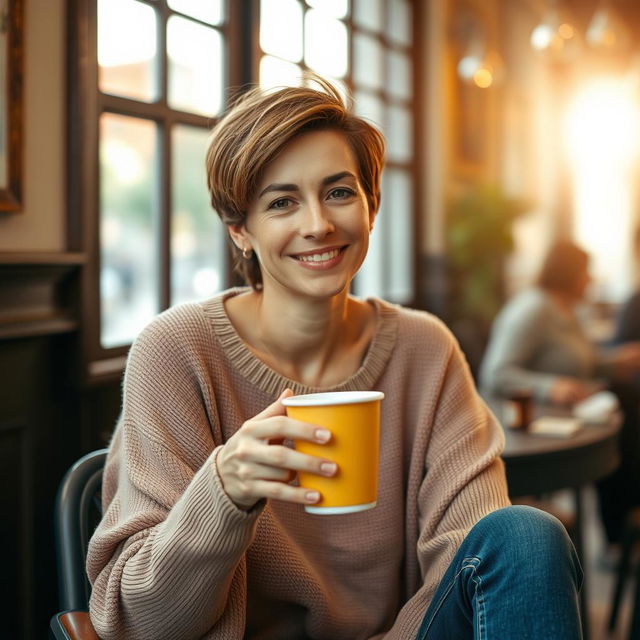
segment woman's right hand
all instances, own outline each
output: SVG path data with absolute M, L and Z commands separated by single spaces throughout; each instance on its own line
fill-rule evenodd
M 328 460 L 303 454 L 283 445 L 284 439 L 297 439 L 324 444 L 330 440 L 332 434 L 322 427 L 291 419 L 286 414 L 282 399 L 294 394 L 287 389 L 276 401 L 255 417 L 246 421 L 222 448 L 217 457 L 217 469 L 227 495 L 241 509 L 248 510 L 261 499 L 268 498 L 303 504 L 314 504 L 320 500 L 320 493 L 289 484 L 297 471 L 305 471 L 328 477 L 333 476 L 337 470 L 336 464 Z
M 552 404 L 565 405 L 572 405 L 584 399 L 593 393 L 593 387 L 575 378 L 561 376 L 556 379 L 549 392 L 549 400 Z

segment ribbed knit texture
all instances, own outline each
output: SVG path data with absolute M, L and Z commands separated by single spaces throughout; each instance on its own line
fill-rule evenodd
M 321 391 L 284 378 L 253 355 L 230 324 L 222 301 L 239 288 L 200 304 L 183 304 L 160 315 L 142 332 L 130 350 L 124 381 L 123 410 L 111 444 L 103 481 L 104 517 L 89 545 L 87 568 L 92 583 L 91 618 L 101 638 L 151 639 L 367 639 L 408 640 L 413 639 L 435 589 L 466 532 L 484 515 L 509 503 L 501 457 L 503 432 L 476 392 L 466 363 L 449 331 L 431 315 L 372 300 L 377 312 L 377 331 L 360 370 L 332 390 L 383 390 L 378 507 L 349 515 L 321 516 L 304 513 L 303 506 L 264 500 L 248 513 L 236 508 L 225 493 L 217 473 L 216 456 L 227 439 L 247 420 L 263 410 L 288 386 L 297 394 Z

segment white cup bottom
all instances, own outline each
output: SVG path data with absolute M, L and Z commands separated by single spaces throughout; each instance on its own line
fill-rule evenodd
M 305 506 L 305 512 L 318 515 L 334 515 L 358 512 L 374 508 L 377 504 L 377 500 L 373 502 L 357 505 L 329 507 L 321 507 Z

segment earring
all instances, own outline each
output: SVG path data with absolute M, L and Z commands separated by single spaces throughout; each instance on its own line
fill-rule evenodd
M 252 256 L 252 252 L 253 253 L 251 249 L 243 248 L 242 251 L 242 255 L 245 260 L 249 260 Z

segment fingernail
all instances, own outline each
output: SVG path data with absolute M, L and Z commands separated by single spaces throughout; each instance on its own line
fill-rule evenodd
M 311 503 L 315 503 L 319 501 L 320 499 L 320 493 L 316 491 L 310 491 L 306 493 L 305 498 L 307 502 Z
M 337 467 L 336 463 L 330 462 L 325 462 L 321 463 L 320 468 L 323 474 L 328 475 L 332 475 L 336 472 L 337 468 Z
M 315 436 L 316 440 L 323 443 L 328 441 L 331 437 L 331 432 L 325 429 L 317 429 L 315 432 Z

